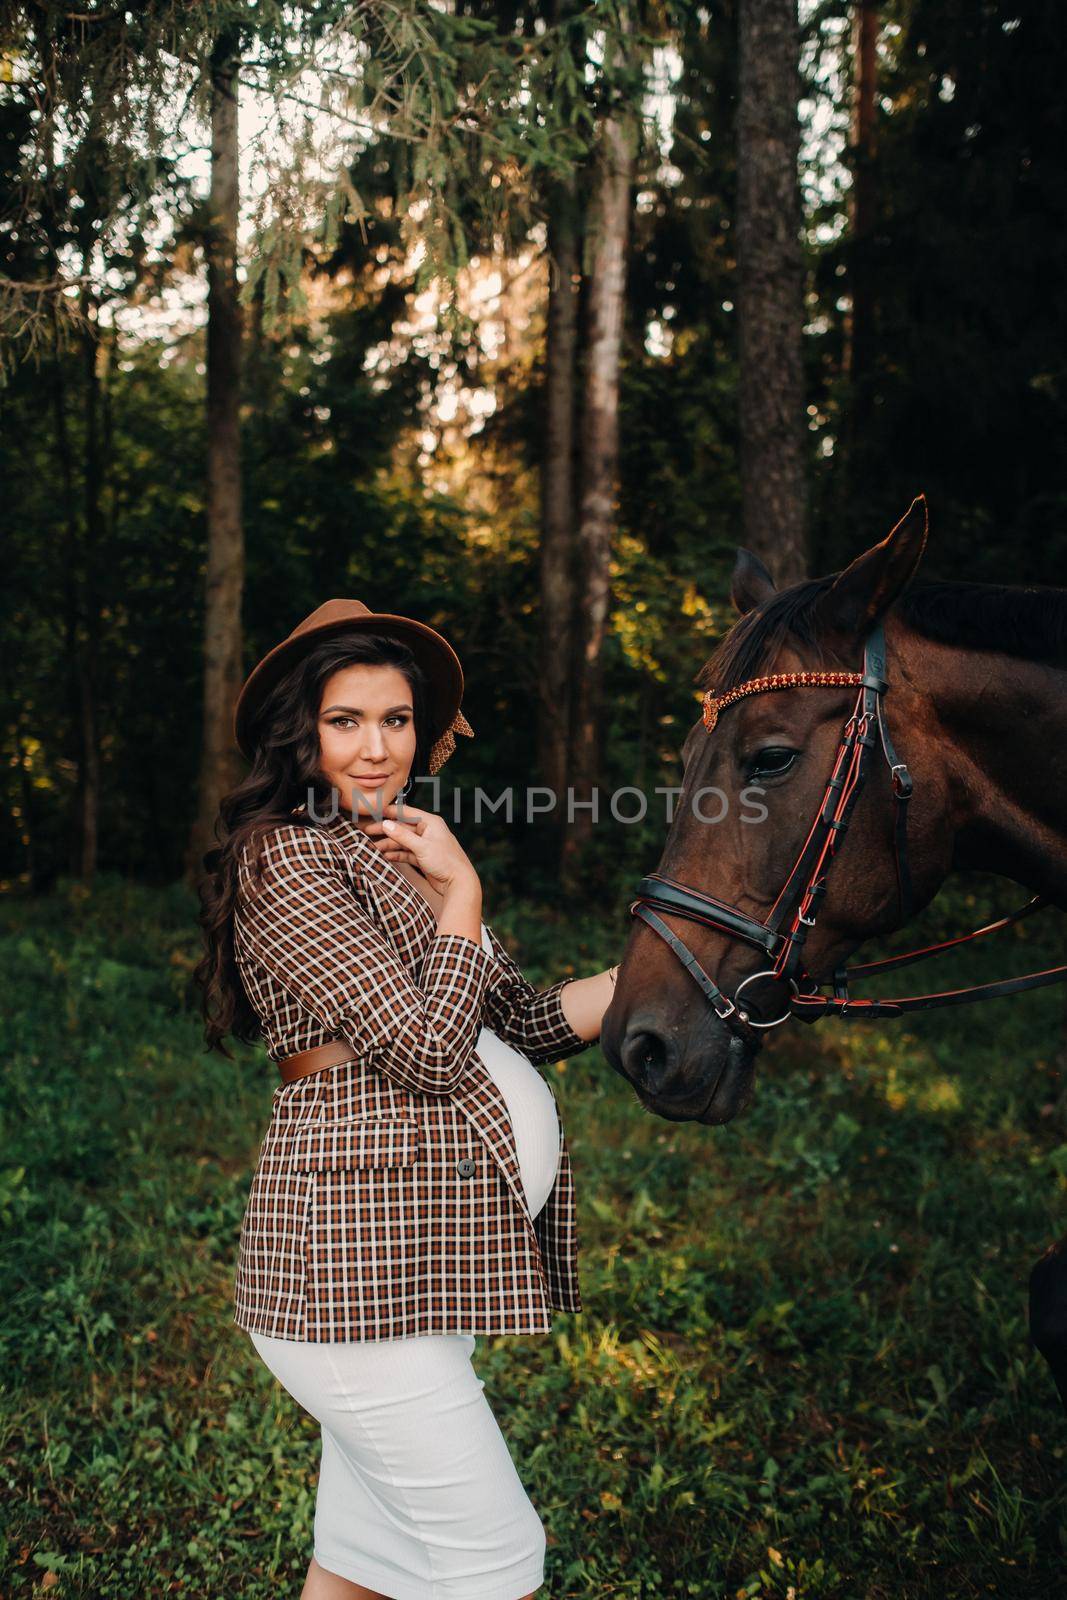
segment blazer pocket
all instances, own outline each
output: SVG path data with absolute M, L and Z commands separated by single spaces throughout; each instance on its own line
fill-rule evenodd
M 287 1140 L 289 1164 L 298 1170 L 323 1171 L 354 1168 L 409 1166 L 417 1160 L 419 1145 L 419 1124 L 412 1119 L 355 1117 L 306 1123 L 293 1130 Z

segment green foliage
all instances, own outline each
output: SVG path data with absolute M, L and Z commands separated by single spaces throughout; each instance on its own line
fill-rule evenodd
M 1061 1227 L 1067 1172 L 1057 1049 L 1060 996 L 1047 990 L 983 1008 L 853 1029 L 796 1029 L 766 1053 L 750 1111 L 724 1129 L 663 1122 L 646 1113 L 596 1049 L 549 1068 L 572 1148 L 579 1202 L 584 1312 L 558 1318 L 550 1338 L 480 1338 L 474 1362 L 549 1538 L 547 1589 L 554 1595 L 832 1600 L 1053 1599 L 1063 1562 L 1065 1425 L 1046 1369 L 1027 1343 L 1023 1292 L 1030 1263 Z M 278 1387 L 229 1320 L 235 1241 L 272 1085 L 263 1053 L 239 1048 L 235 1062 L 204 1056 L 187 982 L 196 951 L 192 901 L 182 888 L 148 891 L 109 876 L 90 894 L 69 881 L 33 903 L 6 901 L 0 912 L 0 980 L 9 999 L 0 1098 L 4 1396 L 0 1424 L 7 1487 L 0 1578 L 5 1594 L 45 1592 L 93 1600 L 175 1592 L 261 1596 L 298 1588 L 310 1557 L 319 1427 Z M 619 935 L 588 914 L 512 903 L 490 915 L 535 982 L 593 970 L 618 957 Z M 1060 927 L 1021 928 L 1012 955 L 1036 966 L 1057 958 Z M 991 910 L 977 881 L 931 911 L 929 925 Z M 974 953 L 954 956 L 945 981 L 975 980 Z
M 8 68 L 0 83 L 8 137 L 0 178 L 4 217 L 16 219 L 24 234 L 13 254 L 20 270 L 0 276 L 0 358 L 8 362 L 55 339 L 57 319 L 69 335 L 84 326 L 69 303 L 68 291 L 82 282 L 94 298 L 107 298 L 102 268 L 128 267 L 131 292 L 144 268 L 150 234 L 164 235 L 168 215 L 199 237 L 210 222 L 174 169 L 192 118 L 209 128 L 213 53 L 220 40 L 230 43 L 239 80 L 272 106 L 271 139 L 246 146 L 246 162 L 258 193 L 243 301 L 258 305 L 267 331 L 282 331 L 306 310 L 306 248 L 334 249 L 343 225 L 359 224 L 367 212 L 347 169 L 372 145 L 390 170 L 393 208 L 409 251 L 421 246 L 415 290 L 437 284 L 448 294 L 469 257 L 471 225 L 490 235 L 508 229 L 512 209 L 526 216 L 539 184 L 566 173 L 589 153 L 598 103 L 640 97 L 641 57 L 656 35 L 633 34 L 633 5 L 569 7 L 561 20 L 492 12 L 480 16 L 405 0 L 297 5 L 216 0 L 191 7 L 155 0 L 131 12 L 119 7 L 77 31 L 63 6 L 43 4 L 33 22 L 13 13 L 0 22 L 0 53 Z M 603 53 L 596 74 L 587 73 L 593 41 Z M 459 313 L 453 296 L 445 315 Z
M 454 296 L 433 331 L 414 330 L 417 294 L 439 270 L 446 300 L 462 262 L 491 256 L 509 271 L 535 245 L 550 184 L 576 171 L 581 193 L 599 114 L 665 42 L 674 49 L 666 147 L 646 117 L 635 186 L 622 371 L 620 490 L 605 654 L 605 794 L 625 784 L 670 785 L 696 704 L 692 679 L 730 620 L 727 577 L 740 534 L 734 262 L 736 6 L 562 6 L 543 29 L 541 11 L 333 4 L 291 9 L 221 1 L 189 10 L 160 0 L 87 35 L 49 3 L 43 32 L 11 16 L 1 37 L 11 72 L 0 86 L 0 242 L 10 282 L 34 285 L 89 264 L 83 324 L 60 356 L 19 366 L 0 393 L 0 468 L 10 515 L 0 625 L 0 673 L 12 713 L 4 724 L 0 871 L 44 887 L 68 867 L 85 717 L 71 639 L 90 656 L 99 732 L 102 865 L 165 881 L 177 871 L 194 810 L 199 761 L 204 541 L 204 337 L 197 310 L 164 337 L 137 321 L 163 290 L 186 299 L 204 222 L 202 198 L 178 170 L 176 134 L 202 134 L 204 54 L 221 28 L 237 30 L 247 88 L 293 114 L 294 157 L 267 187 L 243 288 L 247 315 L 243 432 L 247 577 L 243 606 L 247 665 L 327 596 L 347 593 L 428 619 L 455 639 L 467 671 L 467 708 L 478 737 L 462 749 L 465 786 L 538 783 L 531 713 L 538 691 L 538 468 L 544 448 L 543 340 L 537 305 L 505 360 L 481 347 L 479 320 Z M 827 179 L 826 146 L 806 158 L 812 298 L 805 342 L 812 424 L 813 568 L 831 569 L 883 534 L 921 487 L 931 502 L 930 573 L 1060 582 L 1064 570 L 1062 385 L 1048 354 L 1062 346 L 1056 285 L 1067 234 L 1054 105 L 1067 35 L 1051 2 L 1027 10 L 899 0 L 883 12 L 877 172 L 878 236 L 862 247 L 849 234 L 844 187 Z M 838 129 L 847 118 L 843 0 L 827 0 L 807 12 L 804 90 Z M 548 894 L 556 855 L 547 831 L 486 827 L 481 839 L 491 882 Z M 663 816 L 596 829 L 586 867 L 598 889 L 644 869 L 663 843 Z M 488 392 L 493 414 L 428 466 L 419 442 L 434 400 L 458 387 Z M 850 273 L 868 272 L 877 311 L 876 361 L 854 389 L 844 364 Z M 30 91 L 48 38 L 57 53 L 51 98 L 37 111 Z M 607 47 L 624 19 L 638 24 L 627 53 Z M 52 116 L 57 166 L 43 159 Z
M 835 240 L 820 253 L 815 282 L 819 304 L 808 358 L 821 440 L 830 446 L 815 480 L 823 571 L 849 559 L 859 538 L 882 538 L 921 489 L 931 508 L 930 573 L 950 577 L 962 571 L 978 581 L 1062 583 L 1067 572 L 1065 406 L 1062 366 L 1051 354 L 1062 345 L 1062 313 L 1055 288 L 1067 270 L 1067 194 L 1057 107 L 1067 54 L 1061 7 L 1049 0 L 1022 7 L 998 0 L 977 7 L 964 0 L 900 0 L 884 9 L 872 176 L 875 216 L 870 238 L 857 239 L 837 221 Z M 841 294 L 859 272 L 868 284 L 872 308 L 871 355 L 852 384 L 840 366 Z

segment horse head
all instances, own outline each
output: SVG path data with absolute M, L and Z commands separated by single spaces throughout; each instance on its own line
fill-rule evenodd
M 826 799 L 847 718 L 855 706 L 865 642 L 881 626 L 889 664 L 885 711 L 916 784 L 908 816 L 910 907 L 917 910 L 936 893 L 952 862 L 952 832 L 943 821 L 951 803 L 951 775 L 936 755 L 939 730 L 936 708 L 899 649 L 902 632 L 891 611 L 919 568 L 927 536 L 926 501 L 920 495 L 889 534 L 839 573 L 777 591 L 767 567 L 747 550 L 739 551 L 730 594 L 740 617 L 698 675 L 705 709 L 684 740 L 681 791 L 657 873 L 707 896 L 736 915 L 735 927 L 707 926 L 660 908 L 660 926 L 678 933 L 725 1004 L 713 1006 L 666 938 L 641 921 L 631 931 L 600 1039 L 608 1060 L 634 1087 L 645 1106 L 668 1119 L 721 1123 L 734 1117 L 749 1100 L 765 1024 L 785 1013 L 791 991 L 783 978 L 756 978 L 774 964 L 750 936 L 773 919 Z M 894 833 L 893 780 L 888 762 L 873 761 L 849 822 L 845 857 L 823 872 L 817 918 L 799 926 L 805 978 L 825 982 L 863 939 L 900 927 L 903 920 Z

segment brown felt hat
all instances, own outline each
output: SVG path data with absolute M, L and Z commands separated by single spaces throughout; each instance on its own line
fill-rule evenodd
M 455 733 L 474 734 L 459 708 L 465 682 L 457 654 L 438 631 L 412 618 L 372 611 L 358 599 L 331 599 L 321 605 L 294 628 L 287 638 L 270 650 L 251 671 L 238 695 L 234 710 L 234 736 L 240 751 L 251 762 L 255 746 L 250 730 L 264 699 L 296 662 L 321 638 L 350 631 L 378 632 L 397 638 L 408 645 L 427 678 L 428 713 L 433 743 L 428 762 L 429 774 L 436 773 L 455 747 Z

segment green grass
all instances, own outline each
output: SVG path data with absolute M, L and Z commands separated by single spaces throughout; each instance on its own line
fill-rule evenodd
M 1057 989 L 898 1023 L 786 1028 L 763 1058 L 755 1102 L 737 1122 L 717 1130 L 648 1115 L 595 1049 L 548 1070 L 564 1112 L 579 1195 L 585 1313 L 558 1317 L 551 1337 L 480 1339 L 474 1360 L 550 1541 L 546 1599 L 595 1596 L 892 1600 L 1059 1595 L 1064 1590 L 1067 1427 L 1046 1369 L 1027 1343 L 1025 1304 L 1029 1265 L 1067 1223 L 1067 1134 L 1056 1064 L 1064 997 Z M 158 1596 L 297 1596 L 310 1553 L 319 1427 L 276 1385 L 230 1317 L 237 1232 L 273 1085 L 264 1055 L 243 1049 L 236 1064 L 204 1056 L 188 983 L 197 948 L 191 898 L 104 879 L 90 895 L 72 885 L 41 901 L 0 904 L 0 977 L 8 1003 L 0 1109 L 0 1218 L 3 1228 L 0 1595 L 142 1600 Z M 618 957 L 625 917 L 608 927 L 520 906 L 490 917 L 538 982 Z M 949 962 L 933 987 L 1060 960 L 1063 918 L 1050 917 Z M 925 923 L 949 931 L 983 919 L 985 889 L 971 885 L 940 901 Z

